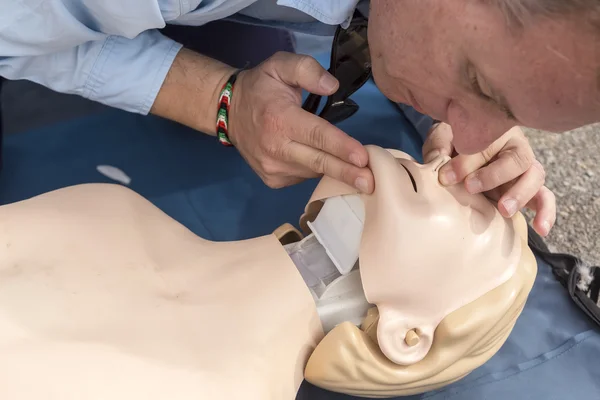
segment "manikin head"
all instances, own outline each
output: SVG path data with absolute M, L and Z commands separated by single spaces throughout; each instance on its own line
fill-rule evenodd
M 473 153 L 482 150 L 515 125 L 557 132 L 600 121 L 600 3 L 596 0 L 472 0 L 450 1 L 428 0 L 371 0 L 368 31 L 374 78 L 381 91 L 392 100 L 412 105 L 419 111 L 451 125 L 454 135 L 454 144 L 458 153 Z
M 527 231 L 524 219 L 520 214 L 511 219 L 504 219 L 491 202 L 482 195 L 470 195 L 461 184 L 447 189 L 438 182 L 438 170 L 449 159 L 443 156 L 423 166 L 404 153 L 367 145 L 371 168 L 375 178 L 375 191 L 370 195 L 361 195 L 366 210 L 359 255 L 360 275 L 366 300 L 374 306 L 360 328 L 350 323 L 342 323 L 331 330 L 313 353 L 306 369 L 306 379 L 318 386 L 344 393 L 369 396 L 392 396 L 423 392 L 458 380 L 489 359 L 506 340 L 523 306 L 534 281 L 536 272 L 535 260 L 527 245 Z M 357 193 L 353 188 L 324 177 L 313 195 L 301 220 L 302 228 L 307 230 L 307 222 L 313 221 L 326 198 Z

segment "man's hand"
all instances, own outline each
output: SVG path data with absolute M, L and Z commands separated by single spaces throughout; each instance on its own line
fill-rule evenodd
M 302 89 L 321 95 L 329 95 L 337 91 L 338 83 L 315 59 L 290 53 L 278 53 L 253 69 L 239 73 L 232 96 L 228 125 L 230 139 L 244 158 L 269 187 L 278 188 L 294 184 L 306 179 L 324 174 L 353 186 L 364 193 L 371 193 L 375 187 L 372 172 L 367 168 L 368 156 L 366 149 L 357 141 L 323 119 L 301 109 L 301 97 Z M 184 48 L 178 54 L 159 92 L 151 110 L 153 114 L 178 122 L 210 135 L 217 135 L 215 130 L 219 95 L 224 84 L 235 69 L 227 65 Z
M 237 79 L 231 102 L 229 129 L 230 139 L 244 158 L 268 186 L 275 188 L 287 186 L 323 174 L 344 182 L 366 193 L 371 193 L 374 188 L 374 180 L 371 171 L 367 168 L 368 156 L 365 148 L 357 141 L 323 119 L 303 110 L 301 106 L 302 89 L 321 95 L 330 95 L 338 89 L 338 82 L 312 57 L 280 52 L 274 55 L 260 65 L 250 70 L 241 72 Z
M 455 155 L 440 171 L 440 182 L 444 185 L 451 185 L 463 181 L 467 190 L 471 193 L 484 193 L 488 197 L 498 202 L 498 208 L 503 217 L 511 217 L 522 208 L 527 207 L 536 213 L 533 223 L 534 230 L 542 236 L 547 236 L 556 221 L 556 207 L 554 194 L 545 186 L 545 172 L 543 166 L 537 160 L 521 128 L 515 127 L 502 136 L 485 150 L 474 155 Z M 452 131 L 449 125 L 442 123 L 433 127 L 423 147 L 424 161 L 429 161 L 439 154 L 452 156 L 454 151 L 452 144 Z

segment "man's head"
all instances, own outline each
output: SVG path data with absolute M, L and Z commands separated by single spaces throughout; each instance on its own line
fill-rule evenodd
M 459 153 L 473 153 L 482 150 L 513 126 L 518 125 L 558 132 L 600 121 L 600 0 L 371 0 L 369 35 L 374 78 L 383 93 L 392 100 L 412 105 L 419 111 L 451 124 L 454 134 L 454 145 Z

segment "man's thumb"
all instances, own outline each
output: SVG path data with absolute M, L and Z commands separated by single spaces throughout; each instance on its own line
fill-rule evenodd
M 422 150 L 424 162 L 427 163 L 431 161 L 440 155 L 446 155 L 451 156 L 453 148 L 452 143 L 453 136 L 451 126 L 445 123 L 439 123 L 431 128 Z

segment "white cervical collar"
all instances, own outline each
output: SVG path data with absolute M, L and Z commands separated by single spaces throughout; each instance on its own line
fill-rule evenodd
M 345 195 L 330 198 L 326 200 L 320 212 L 317 216 L 314 222 L 308 222 L 308 225 L 319 242 L 324 248 L 329 257 L 338 270 L 340 274 L 345 275 L 354 269 L 358 261 L 360 244 L 364 223 L 364 205 L 359 195 Z
M 313 295 L 325 332 L 327 332 L 341 322 L 349 321 L 359 325 L 371 306 L 365 298 L 358 268 L 358 258 L 364 218 L 364 208 L 359 195 L 346 195 L 327 199 L 315 221 L 308 224 L 313 233 L 301 241 L 284 246 Z

